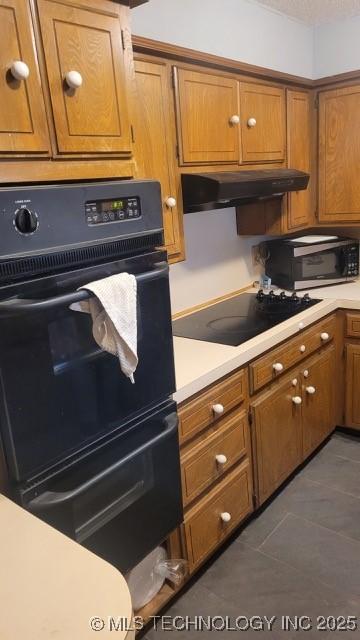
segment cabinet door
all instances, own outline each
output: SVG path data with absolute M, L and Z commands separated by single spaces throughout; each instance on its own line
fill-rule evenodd
M 312 191 L 311 160 L 311 94 L 308 92 L 289 90 L 287 92 L 287 137 L 288 167 L 310 173 L 310 181 L 307 189 L 302 191 L 288 193 L 287 227 L 289 231 L 306 226 L 311 224 L 313 215 L 312 206 L 313 206 Z
M 173 128 L 173 121 L 174 115 L 171 108 L 170 68 L 164 63 L 150 62 L 139 59 L 135 61 L 136 93 L 134 104 L 134 150 L 138 173 L 140 177 L 154 178 L 160 181 L 162 193 L 165 243 L 169 256 L 182 256 L 183 252 L 182 216 L 181 206 L 177 196 L 178 187 L 175 175 L 175 142 Z
M 335 347 L 331 346 L 330 348 L 305 363 L 301 376 L 302 384 L 302 393 L 303 403 L 302 407 L 303 421 L 303 455 L 305 459 L 317 446 L 321 444 L 332 431 L 335 427 L 334 396 L 333 388 L 334 384 L 335 358 Z
M 0 153 L 46 153 L 49 148 L 49 143 L 44 104 L 34 42 L 29 4 L 27 0 L 0 0 L 0 37 L 1 41 L 0 56 Z M 10 69 L 14 61 L 23 61 L 29 69 L 29 77 L 24 80 L 17 80 L 12 76 Z
M 181 163 L 203 164 L 210 163 L 237 163 L 239 156 L 239 122 L 238 83 L 235 79 L 225 76 L 204 72 L 191 71 L 187 69 L 175 68 L 177 100 L 177 120 L 180 156 Z M 234 124 L 230 120 L 235 115 Z
M 346 344 L 346 365 L 345 384 L 346 392 L 345 415 L 345 426 L 355 428 L 360 430 L 360 395 L 359 390 L 360 370 L 360 343 L 354 344 Z
M 257 489 L 259 504 L 272 494 L 301 462 L 301 407 L 300 384 L 297 379 L 295 386 L 290 378 L 274 385 L 272 389 L 262 394 L 251 406 L 253 421 L 257 471 Z
M 121 28 L 120 19 L 126 9 L 105 0 L 99 3 L 44 0 L 38 0 L 38 5 L 56 133 L 59 153 L 125 153 L 130 154 L 131 150 L 127 105 L 127 86 L 123 43 L 124 39 Z M 82 85 L 71 89 L 65 78 L 70 71 L 74 71 L 81 75 Z
M 285 96 L 284 89 L 270 86 L 250 83 L 240 83 L 240 92 L 241 129 L 242 149 L 242 162 L 266 162 L 281 161 L 285 159 L 285 133 L 286 129 Z
M 324 92 L 319 94 L 319 221 L 329 223 L 360 222 L 360 183 L 358 173 L 360 162 L 360 85 Z

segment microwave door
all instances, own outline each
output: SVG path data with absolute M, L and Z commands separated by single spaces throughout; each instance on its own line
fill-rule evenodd
M 324 285 L 336 284 L 347 280 L 346 267 L 346 259 L 343 248 L 337 245 L 325 250 L 312 252 L 306 251 L 305 255 L 300 256 L 296 258 L 294 285 L 294 289 L 297 290 Z

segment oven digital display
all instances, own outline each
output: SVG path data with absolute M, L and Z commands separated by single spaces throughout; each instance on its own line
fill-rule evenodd
M 87 224 L 91 226 L 99 224 L 128 221 L 139 219 L 141 216 L 141 212 L 140 199 L 137 197 L 125 197 L 127 198 L 108 200 L 100 200 L 88 202 L 85 203 L 85 214 Z

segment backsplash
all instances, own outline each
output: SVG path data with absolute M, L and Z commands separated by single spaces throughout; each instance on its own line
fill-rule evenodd
M 255 280 L 260 272 L 260 267 L 253 265 L 252 252 L 251 248 L 262 240 L 261 236 L 241 238 L 237 235 L 235 209 L 231 208 L 210 212 L 189 214 L 184 216 L 184 227 L 186 254 L 186 261 L 170 266 L 170 279 L 172 311 L 174 313 L 242 288 Z

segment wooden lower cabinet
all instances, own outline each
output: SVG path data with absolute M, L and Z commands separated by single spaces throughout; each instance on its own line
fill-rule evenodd
M 181 461 L 183 503 L 188 505 L 211 485 L 219 479 L 238 461 L 245 456 L 249 447 L 247 412 L 241 409 L 235 411 L 231 416 L 220 423 L 218 428 L 204 438 L 182 456 Z
M 345 387 L 346 391 L 345 400 L 345 426 L 360 430 L 360 395 L 358 385 L 359 387 L 360 373 L 360 342 L 358 343 L 347 343 L 345 347 L 346 360 L 345 379 Z
M 184 524 L 186 544 L 190 572 L 210 555 L 240 522 L 253 511 L 252 490 L 252 471 L 249 459 L 245 459 L 243 463 L 237 467 L 186 515 Z
M 335 427 L 334 408 L 335 397 L 334 393 L 335 369 L 335 347 L 331 346 L 323 352 L 307 362 L 301 373 L 302 385 L 302 396 L 303 400 L 302 409 L 303 457 L 305 458 L 313 452 L 326 438 L 331 433 Z
M 301 443 L 301 404 L 295 404 L 294 399 L 300 397 L 301 390 L 299 381 L 294 374 L 294 378 L 289 378 L 277 383 L 268 391 L 262 393 L 260 397 L 254 401 L 251 406 L 255 455 L 256 477 L 255 483 L 258 503 L 263 503 L 282 483 L 301 462 L 302 458 Z

